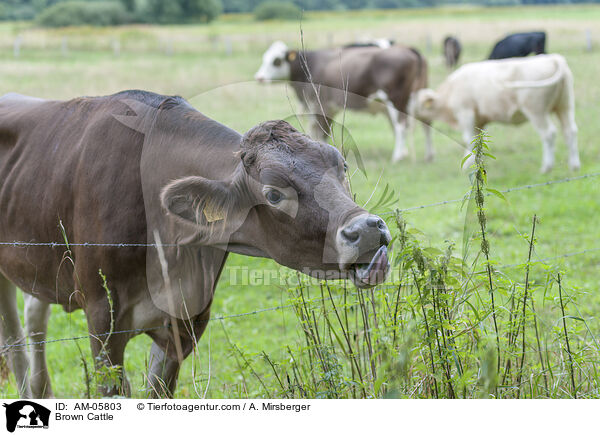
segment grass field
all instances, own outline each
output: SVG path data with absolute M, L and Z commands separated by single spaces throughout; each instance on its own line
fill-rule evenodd
M 83 95 L 101 95 L 134 88 L 187 97 L 200 111 L 242 132 L 262 120 L 291 117 L 296 99 L 283 85 L 261 86 L 251 82 L 264 50 L 274 39 L 282 39 L 292 46 L 300 46 L 300 24 L 287 22 L 255 23 L 250 16 L 225 16 L 207 26 L 132 27 L 99 29 L 40 30 L 23 23 L 0 23 L 0 93 L 14 92 L 61 100 Z M 486 9 L 476 8 L 307 14 L 302 25 L 306 47 L 310 49 L 349 42 L 365 37 L 388 37 L 421 50 L 429 62 L 431 86 L 436 87 L 447 74 L 441 55 L 441 41 L 446 34 L 456 34 L 463 43 L 462 63 L 484 59 L 495 41 L 510 31 L 546 29 L 548 51 L 564 54 L 574 74 L 582 174 L 600 172 L 600 84 L 597 79 L 600 54 L 600 6 L 575 6 Z M 547 262 L 563 270 L 565 291 L 577 296 L 577 305 L 571 301 L 572 316 L 584 319 L 586 327 L 578 320 L 569 319 L 576 347 L 595 347 L 595 336 L 599 331 L 600 295 L 596 286 L 600 279 L 599 231 L 600 179 L 592 178 L 509 193 L 506 202 L 491 196 L 486 205 L 492 259 L 500 266 L 526 262 L 532 215 L 541 218 L 536 234 L 535 260 L 588 250 L 584 253 Z M 286 308 L 211 322 L 194 355 L 187 359 L 181 373 L 177 397 L 258 397 L 279 395 L 276 380 L 263 352 L 282 364 L 291 358 L 286 346 L 301 347 L 305 338 L 293 309 Z M 416 131 L 414 160 L 391 165 L 393 137 L 385 117 L 346 113 L 346 125 L 358 145 L 367 167 L 367 178 L 358 173 L 351 182 L 359 204 L 364 204 L 375 188 L 376 197 L 386 183 L 394 190 L 398 209 L 460 198 L 470 189 L 469 179 L 459 168 L 462 152 L 458 133 L 441 124 L 435 124 L 434 142 L 437 154 L 434 163 L 423 163 L 422 134 Z M 567 167 L 564 140 L 558 137 L 556 169 L 550 174 L 540 175 L 541 143 L 533 128 L 528 124 L 518 127 L 490 125 L 491 147 L 496 160 L 488 162 L 489 187 L 499 190 L 573 176 Z M 232 255 L 218 285 L 212 316 L 223 317 L 289 304 L 292 296 L 285 285 L 236 285 L 238 268 L 278 270 L 272 261 Z M 448 242 L 455 242 L 460 257 L 467 210 L 457 203 L 403 213 L 409 229 L 420 229 L 419 245 L 444 249 Z M 57 397 L 83 397 L 86 389 L 80 351 L 92 366 L 88 342 L 84 340 L 48 344 L 48 363 Z M 552 335 L 561 317 L 556 310 L 557 286 L 545 286 L 546 268 L 539 264 L 532 268 L 529 280 L 547 291 L 533 294 L 542 329 L 542 340 Z M 127 348 L 126 367 L 135 396 L 143 396 L 144 369 L 151 340 L 140 335 Z M 66 314 L 54 306 L 48 339 L 86 335 L 83 313 Z M 594 357 L 581 352 L 580 378 L 589 377 L 583 396 L 597 397 Z M 502 278 L 512 283 L 523 279 L 524 268 L 508 269 Z M 16 397 L 13 378 L 0 385 L 0 397 Z M 554 390 L 532 396 L 570 397 L 559 381 Z M 593 51 L 585 50 L 585 29 L 592 31 Z M 508 307 L 509 296 L 496 300 L 500 307 Z M 410 293 L 401 293 L 402 301 L 410 306 Z M 16 37 L 20 39 L 18 58 L 14 54 Z

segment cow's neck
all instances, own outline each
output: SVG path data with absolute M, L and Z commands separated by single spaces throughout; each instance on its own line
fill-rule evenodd
M 298 52 L 298 54 L 294 60 L 290 62 L 290 81 L 293 82 L 307 83 L 310 81 L 307 74 L 307 70 L 313 72 L 313 60 L 315 53 L 308 51 L 301 51 L 303 52 Z

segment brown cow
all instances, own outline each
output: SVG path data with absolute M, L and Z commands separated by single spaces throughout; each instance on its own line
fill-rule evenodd
M 412 93 L 427 86 L 427 63 L 417 50 L 396 45 L 383 48 L 371 44 L 366 46 L 352 46 L 343 48 L 312 51 L 304 51 L 290 50 L 282 41 L 275 41 L 264 54 L 262 64 L 254 78 L 260 82 L 269 82 L 275 80 L 289 80 L 298 97 L 309 113 L 314 115 L 315 121 L 312 127 L 312 136 L 321 139 L 330 134 L 331 120 L 339 112 L 344 109 L 386 113 L 394 129 L 395 145 L 393 156 L 394 162 L 405 158 L 408 154 L 405 146 L 407 125 L 407 104 Z M 433 160 L 433 149 L 431 143 L 430 130 L 428 124 L 423 124 L 426 137 L 426 160 Z
M 459 58 L 461 53 L 462 47 L 459 41 L 456 37 L 452 36 L 448 36 L 444 39 L 443 46 L 443 52 L 445 60 L 446 66 L 449 68 L 454 68 L 458 63 Z
M 216 284 L 229 252 L 271 258 L 281 264 L 319 278 L 352 279 L 359 288 L 381 283 L 388 271 L 387 248 L 391 236 L 383 220 L 358 207 L 350 198 L 342 155 L 332 146 L 311 140 L 283 121 L 268 121 L 253 128 L 243 136 L 196 111 L 181 97 L 167 97 L 143 91 L 126 91 L 110 96 L 58 101 L 48 101 L 12 94 L 0 98 L 0 241 L 63 242 L 69 246 L 0 244 L 0 338 L 3 345 L 21 342 L 24 336 L 18 317 L 14 285 L 28 293 L 28 331 L 45 332 L 48 304 L 61 304 L 67 312 L 83 308 L 87 319 L 93 355 L 100 366 L 114 367 L 120 375 L 118 384 L 104 386 L 104 394 L 130 393 L 122 368 L 125 345 L 141 329 L 153 339 L 150 361 L 149 393 L 172 395 L 181 361 L 190 353 L 207 325 Z M 36 373 L 46 365 L 38 360 L 31 388 L 27 375 L 29 360 L 22 347 L 9 347 L 9 363 L 16 376 L 21 396 L 52 394 L 46 374 L 35 382 Z

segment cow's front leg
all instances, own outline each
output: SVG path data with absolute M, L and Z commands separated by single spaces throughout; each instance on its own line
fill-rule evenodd
M 169 352 L 153 341 L 150 352 L 149 369 L 147 377 L 147 386 L 149 397 L 154 398 L 172 398 L 174 393 L 180 368 L 180 363 L 177 358 L 173 358 L 169 357 Z
M 147 387 L 148 395 L 153 398 L 172 398 L 176 387 L 181 364 L 193 350 L 197 341 L 202 335 L 208 323 L 210 316 L 210 310 L 208 309 L 195 318 L 187 321 L 182 320 L 178 322 L 177 328 L 179 332 L 179 336 L 175 336 L 173 325 L 163 333 L 154 335 L 154 341 L 151 348 L 149 367 L 147 378 Z M 190 335 L 187 331 L 195 331 Z M 178 348 L 181 353 L 178 356 Z M 176 345 L 175 340 L 179 341 Z
M 463 164 L 462 169 L 465 170 L 469 169 L 474 163 L 475 159 L 473 155 L 471 155 L 474 144 L 475 128 L 475 122 L 474 113 L 471 111 L 462 111 L 457 114 L 457 118 L 459 121 L 459 127 L 462 133 L 462 138 L 465 148 L 464 157 L 470 156 Z
M 50 316 L 50 304 L 42 301 L 31 295 L 24 294 L 25 308 L 25 324 L 27 335 L 30 341 L 31 367 L 31 389 L 34 398 L 49 398 L 53 396 L 50 379 L 47 368 L 45 350 L 45 344 L 43 343 L 46 339 L 48 321 Z
M 103 396 L 130 396 L 131 392 L 123 367 L 125 346 L 133 334 L 127 333 L 113 333 L 117 331 L 124 331 L 132 328 L 115 320 L 114 313 L 118 311 L 110 305 L 106 299 L 89 303 L 86 312 L 91 348 L 96 370 L 96 382 L 99 393 Z
M 407 130 L 406 120 L 400 121 L 394 121 L 394 128 L 395 144 L 392 159 L 394 163 L 404 159 L 409 155 L 408 151 L 406 147 L 406 134 Z
M 22 328 L 19 316 L 16 295 L 16 288 L 7 279 L 0 275 L 0 345 L 17 345 L 8 349 L 6 352 L 9 366 L 15 377 L 17 384 L 18 393 L 21 398 L 32 398 L 29 377 L 29 359 L 25 340 L 25 335 Z
M 430 162 L 434 160 L 435 153 L 432 142 L 431 124 L 427 122 L 423 122 L 422 125 L 425 137 L 425 161 Z
M 394 137 L 395 141 L 393 154 L 392 157 L 392 162 L 395 163 L 407 157 L 409 153 L 406 147 L 407 115 L 399 111 L 389 97 L 384 91 L 381 90 L 376 93 L 378 99 L 385 105 L 387 111 L 388 117 L 394 131 Z
M 324 142 L 327 142 L 330 137 L 331 137 L 333 124 L 333 120 L 329 117 L 321 115 L 312 115 L 310 118 L 310 134 L 313 139 Z

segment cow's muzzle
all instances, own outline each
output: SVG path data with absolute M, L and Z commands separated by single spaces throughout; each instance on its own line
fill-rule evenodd
M 346 271 L 349 277 L 357 287 L 362 288 L 374 286 L 384 281 L 390 268 L 388 257 L 387 247 L 391 240 L 391 236 L 386 224 L 379 216 L 364 214 L 355 217 L 338 231 L 337 240 L 340 268 Z

